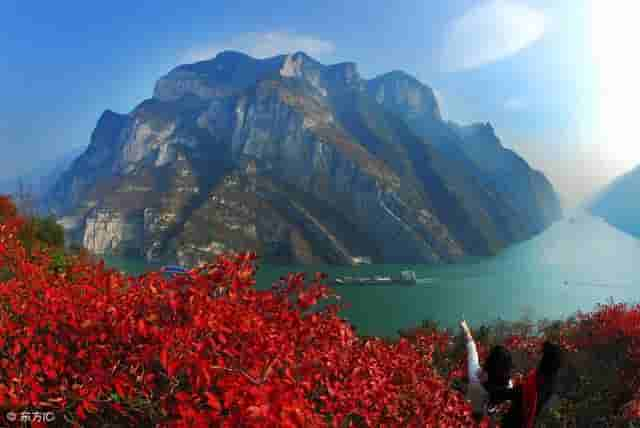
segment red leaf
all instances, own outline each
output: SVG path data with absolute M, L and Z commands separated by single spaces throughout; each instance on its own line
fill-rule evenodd
M 160 355 L 160 362 L 164 369 L 168 371 L 168 352 L 166 347 L 165 347 L 161 350 Z
M 183 391 L 179 391 L 181 392 L 177 392 L 175 395 L 176 400 L 183 402 L 190 401 L 191 399 L 191 395 Z
M 139 334 L 144 337 L 147 336 L 147 331 L 146 324 L 143 319 L 139 319 L 137 323 L 137 327 L 138 331 Z
M 83 402 L 79 404 L 76 410 L 76 413 L 78 417 L 81 421 L 86 419 L 86 415 L 83 409 L 83 406 L 84 402 Z
M 122 398 L 126 398 L 126 396 L 124 386 L 122 381 L 118 379 L 117 378 L 114 382 L 114 387 L 118 396 Z
M 167 374 L 171 377 L 173 377 L 174 376 L 179 365 L 179 362 L 177 361 L 171 361 L 168 365 L 167 370 Z
M 219 412 L 220 411 L 222 407 L 220 401 L 218 397 L 212 393 L 208 392 L 204 393 L 207 397 L 207 402 L 210 407 L 215 411 Z

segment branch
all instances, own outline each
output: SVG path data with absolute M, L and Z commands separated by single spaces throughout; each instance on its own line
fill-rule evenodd
M 271 369 L 277 358 L 273 357 L 263 370 L 262 376 L 258 379 L 255 378 L 248 373 L 242 369 L 237 369 L 226 367 L 214 366 L 210 368 L 215 369 L 222 370 L 226 372 L 239 374 L 243 376 L 248 380 L 255 385 L 261 385 L 266 382 L 268 377 L 271 372 Z

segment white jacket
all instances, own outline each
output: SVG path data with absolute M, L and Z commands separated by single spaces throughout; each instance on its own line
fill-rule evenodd
M 467 340 L 468 361 L 467 359 L 469 383 L 466 395 L 466 399 L 470 402 L 474 414 L 486 416 L 489 412 L 489 394 L 482 384 L 481 380 L 484 374 L 484 372 L 480 365 L 476 346 L 473 339 Z M 509 379 L 509 388 L 513 388 L 513 383 Z

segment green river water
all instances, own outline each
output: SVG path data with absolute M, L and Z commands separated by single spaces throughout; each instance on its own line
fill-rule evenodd
M 610 299 L 635 303 L 640 301 L 640 241 L 610 226 L 600 219 L 579 212 L 572 221 L 566 220 L 558 221 L 543 233 L 529 240 L 509 247 L 495 257 L 478 259 L 459 264 L 439 266 L 415 265 L 370 265 L 355 267 L 315 266 L 276 266 L 259 264 L 257 282 L 259 288 L 267 288 L 287 272 L 325 272 L 332 278 L 339 275 L 397 274 L 400 270 L 409 269 L 415 271 L 420 282 L 414 286 L 350 286 L 336 287 L 337 291 L 350 306 L 342 313 L 362 334 L 393 336 L 400 329 L 414 326 L 426 319 L 436 320 L 444 326 L 453 327 L 463 315 L 473 326 L 498 319 L 513 320 L 525 316 L 531 319 L 552 318 L 565 318 L 580 310 L 592 310 L 597 303 L 604 303 Z M 138 260 L 106 257 L 106 263 L 134 275 L 156 267 Z

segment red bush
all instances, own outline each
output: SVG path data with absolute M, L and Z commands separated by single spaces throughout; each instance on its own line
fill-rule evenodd
M 0 199 L 0 275 L 0 408 L 7 410 L 55 411 L 57 417 L 82 426 L 104 426 L 110 423 L 134 426 L 344 427 L 353 426 L 474 427 L 466 401 L 449 384 L 465 376 L 464 358 L 450 353 L 451 338 L 437 329 L 425 330 L 394 342 L 381 339 L 357 337 L 349 324 L 338 317 L 337 297 L 323 283 L 321 274 L 308 283 L 302 274 L 291 274 L 268 292 L 254 289 L 256 255 L 249 253 L 219 257 L 215 262 L 168 281 L 157 272 L 133 279 L 82 256 L 60 269 L 50 269 L 50 253 L 37 247 L 29 255 L 17 238 L 25 222 L 11 210 L 10 200 Z M 628 419 L 640 417 L 640 306 L 604 305 L 591 314 L 580 314 L 575 322 L 563 324 L 552 336 L 574 355 L 584 354 L 585 375 L 594 376 L 597 359 L 623 351 L 602 383 L 590 383 L 608 391 L 606 412 Z M 542 337 L 517 333 L 504 339 L 506 345 L 522 357 L 519 373 L 535 363 Z M 595 408 L 588 400 L 598 396 L 586 386 L 583 409 Z M 481 357 L 488 348 L 479 343 Z
M 321 275 L 307 285 L 302 274 L 291 274 L 271 291 L 259 291 L 254 288 L 255 254 L 220 256 L 215 263 L 191 271 L 187 276 L 168 280 L 155 273 L 136 278 L 126 277 L 101 265 L 78 260 L 60 273 L 47 268 L 51 261 L 48 254 L 37 249 L 28 257 L 16 237 L 22 221 L 13 216 L 0 225 L 0 268 L 10 271 L 10 278 L 0 284 L 0 406 L 14 411 L 51 409 L 68 420 L 89 426 L 101 426 L 108 422 L 142 425 L 183 426 L 274 426 L 471 426 L 468 407 L 459 393 L 451 390 L 431 367 L 431 355 L 443 338 L 435 334 L 423 337 L 414 345 L 403 339 L 396 343 L 356 337 L 350 325 L 340 319 L 329 288 L 323 285 Z M 313 306 L 324 301 L 323 310 Z
M 5 218 L 15 217 L 17 213 L 17 210 L 15 205 L 9 196 L 4 195 L 0 195 L 0 221 Z

